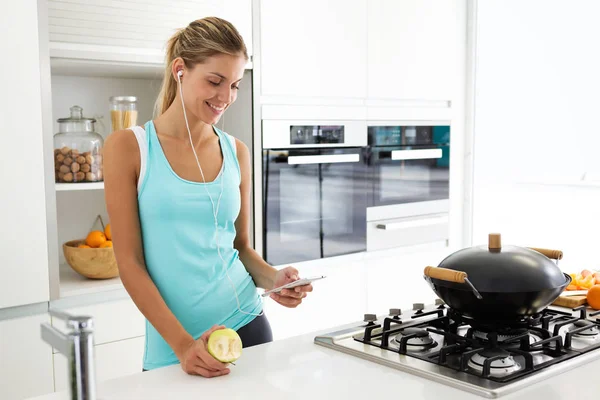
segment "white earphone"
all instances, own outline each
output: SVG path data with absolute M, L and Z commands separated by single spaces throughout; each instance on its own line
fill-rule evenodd
M 215 225 L 215 237 L 218 255 L 222 262 L 222 266 L 231 285 L 236 298 L 238 310 L 242 313 L 255 316 L 261 316 L 265 313 L 261 310 L 260 314 L 250 313 L 242 310 L 241 307 L 238 294 L 234 284 L 228 274 L 228 272 L 225 266 L 225 261 L 220 252 L 218 236 L 218 219 L 217 217 L 221 199 L 223 192 L 223 186 L 224 176 L 221 176 L 220 192 L 216 207 L 212 197 L 206 186 L 206 181 L 196 153 L 191 134 L 187 118 L 185 106 L 183 98 L 183 94 L 181 82 L 181 78 L 183 75 L 183 70 L 178 70 L 177 74 L 179 85 L 180 95 L 186 126 L 188 133 L 191 147 L 193 152 L 204 183 L 204 187 L 212 205 Z

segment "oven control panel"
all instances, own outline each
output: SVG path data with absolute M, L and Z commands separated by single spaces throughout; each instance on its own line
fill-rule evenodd
M 326 126 L 322 125 L 290 125 L 290 143 L 295 145 L 318 144 L 344 144 L 344 125 L 338 125 Z

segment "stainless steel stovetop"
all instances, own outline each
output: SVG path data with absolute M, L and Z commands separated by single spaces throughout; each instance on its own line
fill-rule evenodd
M 364 323 L 348 329 L 315 337 L 314 343 L 467 391 L 487 398 L 496 398 L 596 359 L 600 358 L 600 318 L 595 318 L 600 312 L 588 312 L 585 305 L 572 310 L 551 306 L 537 316 L 526 319 L 513 326 L 492 326 L 463 318 L 438 300 L 435 305 L 426 307 L 422 304 L 415 304 L 411 310 L 390 309 L 389 315 L 377 317 L 371 314 L 365 315 Z

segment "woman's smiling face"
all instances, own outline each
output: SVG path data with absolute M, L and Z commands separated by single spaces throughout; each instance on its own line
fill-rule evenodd
M 212 125 L 218 122 L 223 113 L 237 98 L 238 86 L 243 76 L 246 60 L 242 55 L 236 56 L 225 54 L 220 54 L 211 57 L 204 63 L 195 65 L 191 70 L 184 68 L 181 80 L 183 92 L 183 98 L 186 108 L 197 119 L 207 124 Z

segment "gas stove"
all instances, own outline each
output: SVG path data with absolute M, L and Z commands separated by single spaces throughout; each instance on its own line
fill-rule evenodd
M 366 314 L 362 323 L 350 328 L 316 337 L 314 343 L 461 389 L 487 398 L 496 398 L 593 360 L 600 358 L 600 318 L 595 318 L 600 312 L 589 312 L 585 305 L 572 310 L 551 306 L 538 314 L 509 324 L 477 321 L 464 317 L 447 306 L 439 298 L 434 305 L 414 304 L 412 310 L 390 309 L 389 315 L 381 316 Z

